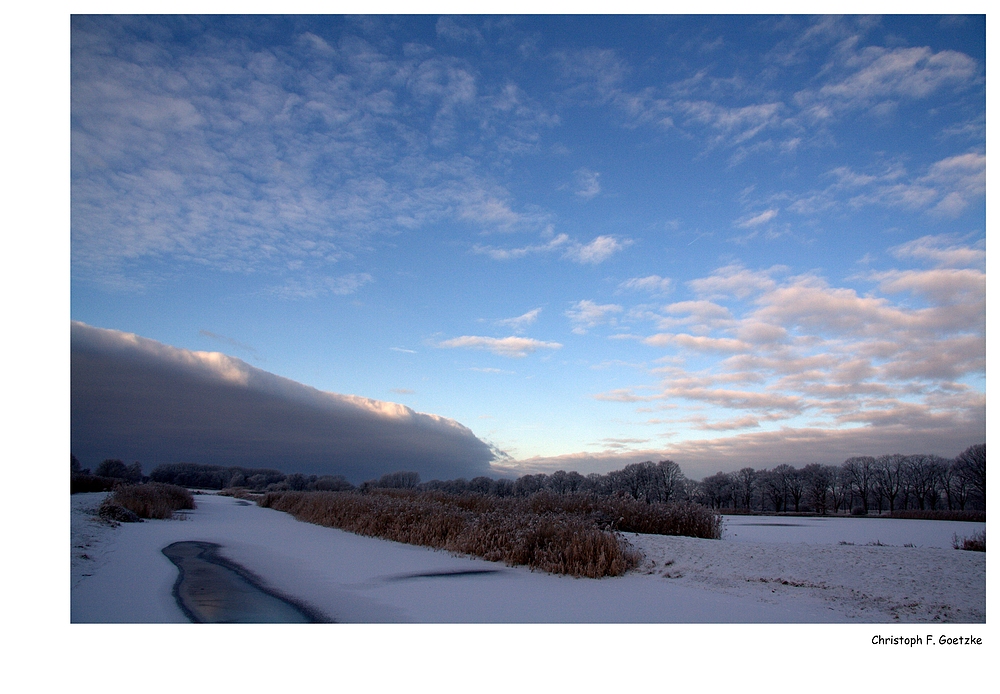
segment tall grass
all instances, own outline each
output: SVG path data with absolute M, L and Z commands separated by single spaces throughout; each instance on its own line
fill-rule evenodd
M 365 535 L 470 554 L 512 565 L 523 565 L 553 573 L 594 578 L 621 575 L 639 564 L 641 556 L 620 533 L 629 531 L 674 534 L 693 529 L 701 537 L 719 537 L 720 518 L 700 506 L 648 504 L 630 499 L 595 499 L 579 496 L 540 493 L 527 498 L 500 498 L 469 494 L 455 496 L 439 492 L 379 489 L 362 494 L 346 492 L 270 492 L 258 501 L 259 505 L 287 512 L 304 521 Z
M 953 548 L 971 551 L 977 551 L 986 552 L 986 534 L 984 529 L 983 531 L 975 533 L 970 537 L 964 537 L 960 538 L 957 534 L 953 535 Z
M 183 509 L 195 509 L 193 495 L 185 488 L 169 484 L 152 482 L 144 484 L 121 484 L 116 487 L 106 501 L 107 503 L 116 504 L 131 511 L 141 518 L 152 519 L 162 519 L 171 518 L 175 511 Z

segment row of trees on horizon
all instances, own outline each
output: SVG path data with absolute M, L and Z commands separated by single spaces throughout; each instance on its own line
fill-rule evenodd
M 924 454 L 906 455 L 859 456 L 850 458 L 840 465 L 810 464 L 798 469 L 786 464 L 759 471 L 749 467 L 728 473 L 720 472 L 705 478 L 696 486 L 695 494 L 700 502 L 721 509 L 782 512 L 793 511 L 809 511 L 820 513 L 852 512 L 866 515 L 872 511 L 941 510 L 958 511 L 986 509 L 986 459 L 985 444 L 977 444 L 968 448 L 953 459 Z
M 542 491 L 560 495 L 578 493 L 606 496 L 620 495 L 651 502 L 691 501 L 723 511 L 762 512 L 869 513 L 914 510 L 985 510 L 985 444 L 976 444 L 952 459 L 931 455 L 853 456 L 840 465 L 809 464 L 799 468 L 784 464 L 768 469 L 743 468 L 734 472 L 719 472 L 698 482 L 687 478 L 673 460 L 639 462 L 605 474 L 561 471 L 524 475 L 516 479 L 487 477 L 421 482 L 417 472 L 398 471 L 355 485 L 339 475 L 286 474 L 278 470 L 177 463 L 158 466 L 145 478 L 138 462 L 126 466 L 121 460 L 105 460 L 94 470 L 97 476 L 135 482 L 149 480 L 200 488 L 244 487 L 258 491 L 365 491 L 376 488 L 422 489 L 457 494 L 472 493 L 501 497 L 526 497 Z M 90 474 L 72 457 L 73 472 Z

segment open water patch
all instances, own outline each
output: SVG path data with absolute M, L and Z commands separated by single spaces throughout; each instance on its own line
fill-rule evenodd
M 173 588 L 173 594 L 180 608 L 191 621 L 197 623 L 310 623 L 331 621 L 315 610 L 266 587 L 261 580 L 240 565 L 219 555 L 221 546 L 212 542 L 180 541 L 163 548 L 162 553 L 177 566 L 179 574 Z

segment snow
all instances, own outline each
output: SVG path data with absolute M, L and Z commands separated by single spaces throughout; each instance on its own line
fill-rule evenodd
M 910 544 L 920 547 L 952 548 L 953 536 L 966 537 L 985 530 L 985 523 L 946 521 L 932 521 L 875 517 L 807 517 L 724 515 L 723 539 L 732 542 L 833 544 L 848 543 L 858 545 L 879 544 L 899 546 Z
M 728 517 L 723 541 L 642 535 L 627 536 L 647 557 L 641 569 L 622 577 L 594 580 L 556 576 L 373 538 L 299 522 L 287 514 L 219 495 L 196 495 L 197 509 L 180 515 L 180 519 L 108 526 L 93 514 L 104 494 L 72 495 L 71 622 L 186 622 L 171 593 L 177 570 L 160 549 L 173 542 L 186 540 L 216 542 L 226 557 L 243 565 L 276 591 L 297 598 L 337 622 L 374 623 L 774 623 L 985 622 L 986 582 L 985 554 L 950 549 L 950 542 L 957 525 L 981 528 L 985 525 L 879 519 L 794 519 L 795 527 L 752 525 L 773 519 Z M 777 532 L 789 532 L 787 541 L 779 542 Z M 866 545 L 876 540 L 897 546 Z

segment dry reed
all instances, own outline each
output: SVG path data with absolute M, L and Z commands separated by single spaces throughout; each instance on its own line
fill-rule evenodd
M 378 489 L 364 494 L 345 492 L 270 492 L 257 502 L 262 506 L 288 512 L 300 520 L 370 536 L 479 556 L 489 560 L 527 566 L 558 574 L 596 578 L 621 575 L 640 563 L 641 556 L 620 533 L 639 532 L 719 537 L 720 516 L 696 505 L 649 504 L 629 499 L 595 499 L 590 497 L 541 493 L 525 498 L 499 498 L 473 494 L 454 495 L 438 492 Z
M 152 482 L 144 484 L 121 484 L 115 487 L 107 501 L 121 506 L 131 511 L 141 518 L 154 519 L 162 519 L 171 518 L 175 511 L 183 509 L 195 509 L 195 504 L 192 494 L 185 488 L 169 484 Z

